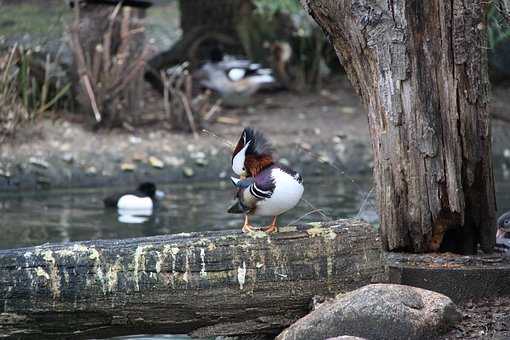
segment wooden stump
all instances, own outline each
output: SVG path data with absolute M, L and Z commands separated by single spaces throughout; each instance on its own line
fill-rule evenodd
M 75 11 L 75 22 L 71 29 L 71 42 L 74 58 L 74 89 L 78 103 L 82 107 L 93 111 L 97 122 L 111 126 L 120 124 L 127 121 L 136 122 L 136 115 L 143 106 L 143 70 L 146 58 L 148 54 L 143 24 L 146 8 L 126 6 L 118 7 L 97 3 L 87 3 Z
M 340 220 L 325 226 L 290 227 L 277 234 L 268 236 L 260 232 L 249 236 L 237 231 L 205 232 L 123 240 L 92 241 L 0 251 L 0 337 L 19 335 L 36 338 L 49 338 L 70 336 L 84 338 L 146 333 L 192 333 L 197 336 L 251 334 L 275 334 L 308 312 L 313 297 L 318 295 L 327 296 L 351 290 L 372 282 L 386 281 L 378 235 L 372 226 L 357 220 Z

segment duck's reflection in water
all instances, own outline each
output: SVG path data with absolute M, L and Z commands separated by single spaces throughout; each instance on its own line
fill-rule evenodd
M 117 219 L 119 223 L 134 224 L 140 224 L 148 221 L 154 218 L 153 211 L 152 207 L 147 209 L 118 209 L 118 215 Z

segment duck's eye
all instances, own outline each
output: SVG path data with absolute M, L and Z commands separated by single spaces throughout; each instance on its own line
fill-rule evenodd
M 510 224 L 510 220 L 505 220 L 504 223 L 505 225 Z

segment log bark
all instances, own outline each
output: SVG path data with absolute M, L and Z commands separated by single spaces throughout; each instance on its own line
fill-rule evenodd
M 0 251 L 0 337 L 46 338 L 67 337 L 87 338 L 129 334 L 192 333 L 197 336 L 246 334 L 275 334 L 309 311 L 309 305 L 315 295 L 326 296 L 351 290 L 372 282 L 386 281 L 379 238 L 372 226 L 358 220 L 340 220 L 325 226 L 310 226 L 292 227 L 269 237 L 263 233 L 247 236 L 238 231 L 230 231 L 183 234 L 124 240 L 92 241 Z
M 479 244 L 484 252 L 491 252 L 495 242 L 495 204 L 493 170 L 491 163 L 491 133 L 488 111 L 488 86 L 486 40 L 486 2 L 475 0 L 389 0 L 302 0 L 304 6 L 329 37 L 344 68 L 368 109 L 368 119 L 375 159 L 374 174 L 377 187 L 383 245 L 386 250 L 421 252 L 441 249 L 464 253 L 476 253 Z

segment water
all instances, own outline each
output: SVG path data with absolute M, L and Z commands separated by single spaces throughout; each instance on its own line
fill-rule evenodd
M 127 190 L 133 188 L 107 188 L 79 190 L 59 190 L 17 193 L 0 195 L 0 232 L 3 236 L 0 240 L 0 249 L 4 249 L 37 245 L 49 242 L 76 241 L 95 239 L 127 238 L 185 232 L 242 228 L 243 216 L 229 214 L 225 212 L 233 201 L 234 190 L 230 182 L 224 181 L 196 182 L 188 184 L 166 184 L 157 187 L 167 193 L 160 206 L 150 217 L 139 218 L 141 223 L 122 223 L 131 219 L 118 215 L 116 210 L 104 209 L 102 199 L 113 192 Z M 344 176 L 339 177 L 305 178 L 305 187 L 304 200 L 294 209 L 285 214 L 279 219 L 278 224 L 282 226 L 295 221 L 307 213 L 320 208 L 320 212 L 315 212 L 303 217 L 300 222 L 315 221 L 356 216 L 363 204 L 362 216 L 376 222 L 374 195 L 369 193 L 372 181 L 370 177 L 352 179 Z M 270 218 L 253 218 L 254 225 L 263 226 L 270 223 Z

